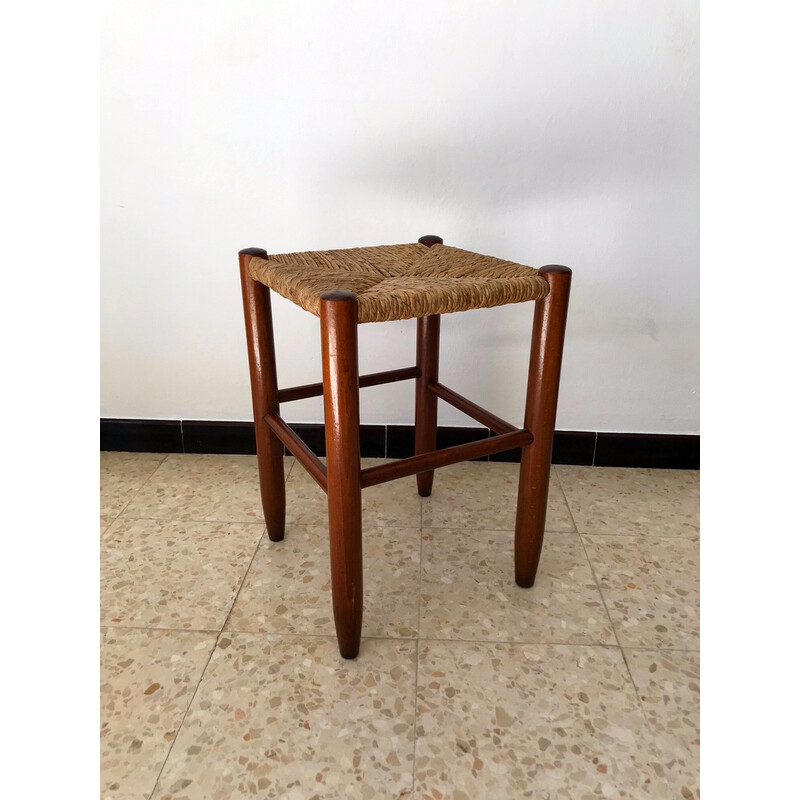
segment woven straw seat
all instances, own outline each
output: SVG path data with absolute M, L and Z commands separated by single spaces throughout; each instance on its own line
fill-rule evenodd
M 415 318 L 542 299 L 548 294 L 548 283 L 534 268 L 440 244 L 405 244 L 271 255 L 267 258 L 253 257 L 249 264 L 249 276 L 319 317 L 321 294 L 333 290 L 343 290 L 356 294 L 359 323 Z

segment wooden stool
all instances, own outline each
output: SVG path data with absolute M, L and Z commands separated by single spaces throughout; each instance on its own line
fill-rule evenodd
M 416 473 L 419 495 L 430 496 L 435 468 L 522 447 L 515 534 L 515 580 L 520 587 L 533 586 L 543 542 L 555 417 L 572 270 L 559 265 L 536 269 L 446 246 L 438 236 L 423 236 L 418 243 L 270 256 L 260 248 L 240 250 L 239 259 L 247 338 L 261 495 L 269 539 L 283 540 L 285 519 L 284 444 L 328 495 L 333 612 L 339 648 L 343 658 L 355 658 L 359 652 L 363 602 L 361 522 L 361 490 L 372 486 Z M 518 429 L 438 382 L 440 314 L 532 300 L 536 302 L 523 429 Z M 365 469 L 360 466 L 358 388 L 414 378 L 416 382 L 415 456 Z M 321 318 L 323 382 L 278 390 L 269 288 Z M 357 323 L 417 318 L 416 366 L 358 376 Z M 321 395 L 324 399 L 327 464 L 323 464 L 286 424 L 278 412 L 281 403 Z M 437 402 L 440 398 L 490 429 L 496 436 L 436 451 Z

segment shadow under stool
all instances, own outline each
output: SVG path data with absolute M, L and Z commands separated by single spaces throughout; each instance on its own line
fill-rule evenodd
M 363 604 L 361 491 L 371 486 L 415 474 L 420 496 L 431 495 L 435 468 L 516 448 L 522 448 L 515 530 L 515 582 L 522 587 L 533 586 L 543 542 L 555 419 L 571 277 L 571 270 L 563 266 L 530 267 L 444 245 L 440 236 L 423 236 L 417 243 L 274 255 L 258 248 L 243 249 L 239 256 L 253 404 L 261 497 L 269 539 L 278 542 L 284 538 L 285 517 L 284 444 L 327 494 L 328 500 L 333 613 L 340 654 L 347 659 L 359 655 Z M 438 382 L 440 314 L 536 300 L 523 428 L 519 429 Z M 415 379 L 415 456 L 365 469 L 360 465 L 358 388 Z M 279 389 L 277 383 L 270 289 L 320 318 L 323 383 Z M 416 366 L 358 376 L 357 324 L 417 318 Z M 321 395 L 324 400 L 326 465 L 316 457 L 279 415 L 280 403 Z M 495 437 L 436 450 L 437 403 L 440 398 L 490 429 Z

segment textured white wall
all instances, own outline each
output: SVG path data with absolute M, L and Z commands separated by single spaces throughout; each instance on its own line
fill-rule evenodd
M 102 120 L 102 417 L 235 420 L 252 418 L 236 260 L 239 248 L 256 245 L 277 252 L 412 241 L 431 232 L 449 244 L 529 264 L 564 263 L 575 271 L 557 426 L 561 429 L 677 433 L 699 432 L 698 123 L 698 12 L 696 0 L 654 3 L 643 0 L 500 2 L 266 2 L 262 0 L 108 0 L 103 5 Z M 442 381 L 511 421 L 521 421 L 533 304 L 442 317 Z M 317 320 L 278 297 L 274 302 L 281 386 L 320 380 Z M 360 327 L 361 370 L 389 369 L 414 363 L 413 321 Z M 411 423 L 412 384 L 363 390 L 363 422 Z M 309 399 L 284 410 L 290 421 L 322 421 L 321 402 Z M 470 424 L 467 419 L 442 403 L 440 424 Z

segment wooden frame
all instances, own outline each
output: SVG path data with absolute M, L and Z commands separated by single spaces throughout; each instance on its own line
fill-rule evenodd
M 250 248 L 239 252 L 239 260 L 247 338 L 261 495 L 269 538 L 279 542 L 285 534 L 285 491 L 282 457 L 284 444 L 328 495 L 333 612 L 340 652 L 345 659 L 358 656 L 363 608 L 361 521 L 361 490 L 385 482 L 416 474 L 419 495 L 430 496 L 435 468 L 516 448 L 522 447 L 515 531 L 515 581 L 521 587 L 533 586 L 543 542 L 555 418 L 572 270 L 562 266 L 546 266 L 538 271 L 550 285 L 549 295 L 536 302 L 523 428 L 516 427 L 438 382 L 440 316 L 418 318 L 416 366 L 359 376 L 357 346 L 357 298 L 349 292 L 333 291 L 321 295 L 320 312 L 323 382 L 278 390 L 269 290 L 249 277 L 248 266 L 251 257 L 268 258 L 265 250 Z M 358 389 L 363 387 L 415 379 L 415 456 L 365 469 L 360 467 Z M 324 399 L 327 466 L 315 456 L 280 416 L 280 403 L 321 395 Z M 436 450 L 437 401 L 441 399 L 489 428 L 496 435 L 484 440 Z M 439 236 L 419 239 L 428 246 L 442 242 Z

